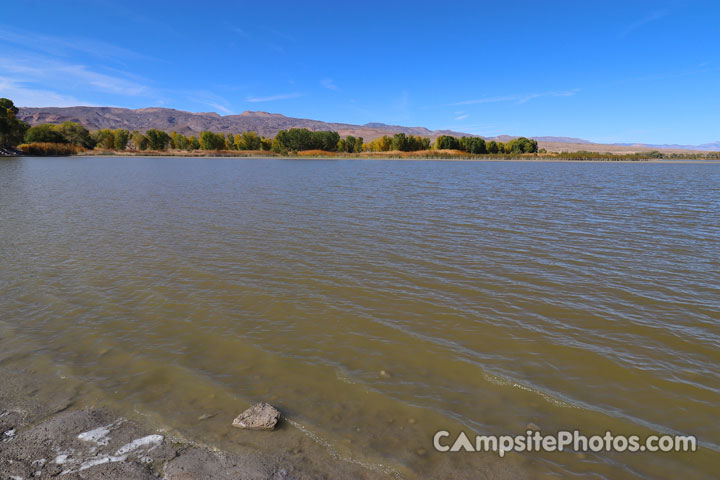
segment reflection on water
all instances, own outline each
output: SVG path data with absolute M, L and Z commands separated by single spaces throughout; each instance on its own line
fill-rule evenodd
M 571 474 L 593 478 L 712 476 L 720 463 L 720 273 L 720 166 L 701 164 L 641 164 L 264 160 L 163 158 L 29 158 L 0 161 L 0 362 L 9 365 L 45 358 L 39 375 L 70 376 L 94 388 L 85 395 L 143 413 L 190 438 L 227 448 L 238 442 L 262 444 L 271 440 L 227 428 L 230 419 L 252 401 L 267 400 L 279 406 L 295 423 L 288 428 L 341 457 L 407 478 L 470 476 L 479 469 L 493 476 Z M 530 422 L 549 432 L 577 428 L 586 433 L 676 433 L 697 435 L 702 449 L 695 454 L 513 454 L 500 461 L 489 454 L 439 454 L 432 451 L 432 434 L 439 429 L 472 433 L 522 434 Z

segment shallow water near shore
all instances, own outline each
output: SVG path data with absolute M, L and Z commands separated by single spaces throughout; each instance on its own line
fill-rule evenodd
M 268 450 L 293 444 L 285 439 L 299 435 L 335 458 L 363 465 L 375 475 L 400 478 L 553 478 L 711 478 L 720 467 L 720 237 L 720 164 L 631 164 L 189 158 L 76 157 L 0 159 L 0 363 L 5 369 L 32 366 L 36 376 L 71 381 L 79 403 L 107 403 L 145 417 L 154 425 L 222 450 L 249 444 Z M 693 453 L 512 453 L 501 459 L 490 453 L 434 453 L 431 439 L 436 431 L 521 435 L 531 423 L 548 433 L 576 429 L 587 435 L 673 433 L 697 436 L 700 450 Z M 257 400 L 275 404 L 292 420 L 271 434 L 231 429 L 232 418 Z

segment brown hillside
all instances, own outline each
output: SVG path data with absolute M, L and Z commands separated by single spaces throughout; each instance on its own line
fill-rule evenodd
M 367 141 L 385 135 L 392 135 L 400 132 L 434 138 L 442 134 L 469 135 L 457 132 L 434 131 L 421 127 L 410 127 L 394 126 L 376 123 L 364 125 L 356 125 L 340 123 L 330 123 L 314 120 L 289 117 L 283 115 L 264 112 L 244 112 L 238 115 L 221 116 L 216 113 L 195 113 L 171 109 L 157 108 L 130 109 L 110 107 L 79 107 L 69 107 L 21 108 L 18 117 L 32 125 L 47 123 L 57 124 L 66 121 L 72 121 L 80 123 L 90 130 L 124 128 L 130 130 L 144 131 L 151 128 L 161 129 L 169 132 L 174 131 L 188 135 L 196 134 L 204 130 L 227 133 L 237 133 L 245 131 L 254 131 L 265 137 L 274 137 L 279 130 L 293 128 L 307 128 L 314 131 L 323 130 L 333 130 L 344 136 L 350 135 L 363 137 Z

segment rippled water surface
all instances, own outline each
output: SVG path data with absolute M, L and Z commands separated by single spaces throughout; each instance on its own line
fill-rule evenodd
M 229 420 L 252 402 L 264 399 L 279 406 L 293 422 L 285 431 L 295 431 L 336 456 L 400 478 L 483 478 L 497 476 L 604 478 L 712 478 L 720 466 L 720 164 L 343 161 L 197 158 L 25 158 L 0 161 L 0 363 L 19 366 L 33 361 L 35 375 L 76 379 L 87 386 L 86 401 L 107 401 L 144 414 L 165 427 L 225 449 L 237 442 L 262 443 L 266 439 L 228 428 Z M 471 453 L 441 454 L 431 451 L 435 430 L 521 435 L 531 422 L 546 432 L 575 428 L 585 433 L 676 433 L 697 435 L 700 451 L 682 454 L 559 453 L 495 455 Z

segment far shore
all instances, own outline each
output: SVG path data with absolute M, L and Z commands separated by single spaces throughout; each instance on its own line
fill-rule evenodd
M 268 158 L 322 160 L 387 160 L 434 161 L 473 161 L 477 162 L 500 161 L 547 162 L 609 162 L 632 163 L 642 162 L 657 163 L 720 163 L 720 159 L 694 158 L 680 157 L 658 158 L 646 157 L 639 153 L 631 156 L 627 155 L 606 154 L 597 156 L 591 155 L 585 156 L 565 153 L 543 153 L 531 154 L 475 155 L 453 150 L 431 150 L 411 152 L 392 151 L 388 152 L 371 152 L 349 153 L 326 152 L 317 150 L 303 151 L 283 155 L 272 151 L 200 150 L 187 151 L 183 150 L 132 150 L 122 151 L 94 149 L 78 153 L 74 156 L 108 156 L 131 157 L 184 157 Z
M 287 159 L 330 160 L 383 160 L 406 161 L 497 162 L 513 161 L 524 162 L 581 162 L 640 163 L 703 163 L 720 164 L 720 159 L 688 158 L 657 158 L 643 157 L 641 153 L 631 159 L 624 155 L 608 155 L 592 158 L 572 158 L 562 153 L 549 153 L 510 155 L 474 155 L 458 151 L 439 151 L 433 150 L 414 152 L 402 152 L 398 151 L 382 152 L 341 153 L 317 151 L 303 151 L 292 154 L 283 155 L 270 151 L 245 151 L 223 150 L 214 151 L 198 150 L 191 151 L 175 150 L 154 151 L 150 150 L 141 151 L 137 150 L 121 151 L 95 149 L 79 153 L 75 156 L 162 157 L 235 158 L 249 158 L 264 159 L 268 158 Z

